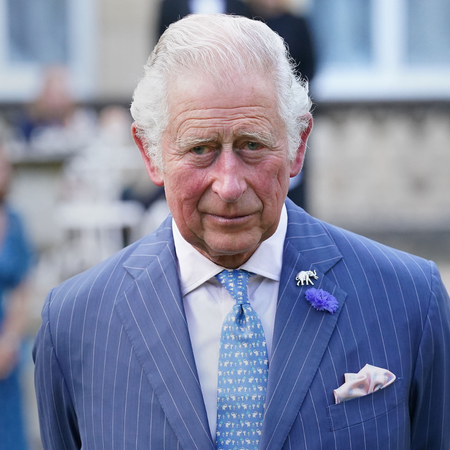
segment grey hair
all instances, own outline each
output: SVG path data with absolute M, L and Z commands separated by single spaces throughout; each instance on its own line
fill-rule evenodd
M 198 14 L 188 16 L 169 26 L 158 42 L 144 67 L 144 75 L 135 90 L 131 107 L 131 113 L 135 121 L 137 132 L 145 145 L 148 156 L 159 169 L 163 170 L 161 143 L 162 134 L 168 124 L 169 117 L 168 104 L 168 84 L 188 73 L 204 73 L 211 75 L 214 80 L 223 80 L 238 72 L 267 74 L 273 78 L 278 97 L 278 111 L 286 127 L 289 159 L 294 161 L 300 142 L 300 134 L 308 126 L 311 103 L 308 93 L 308 84 L 296 75 L 293 62 L 289 55 L 283 39 L 262 22 L 242 17 L 218 14 Z

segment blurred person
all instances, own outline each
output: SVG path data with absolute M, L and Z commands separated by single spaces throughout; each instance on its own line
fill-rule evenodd
M 310 82 L 312 81 L 316 71 L 316 51 L 313 36 L 307 18 L 291 12 L 291 5 L 289 0 L 249 0 L 249 5 L 252 11 L 254 18 L 265 22 L 271 29 L 279 34 L 285 41 L 289 49 L 290 56 L 292 57 L 301 76 Z M 308 184 L 307 180 L 308 172 L 308 164 L 305 163 L 301 172 L 295 177 L 291 178 L 288 197 L 299 206 L 306 210 L 308 209 L 307 201 L 308 197 Z
M 220 13 L 233 14 L 250 17 L 251 13 L 247 5 L 241 0 L 161 0 L 158 24 L 158 38 L 162 35 L 168 26 L 172 23 L 180 19 L 189 14 L 196 13 Z
M 297 70 L 301 73 L 301 76 L 311 82 L 316 72 L 316 53 L 313 36 L 307 19 L 305 16 L 294 14 L 291 12 L 292 7 L 289 0 L 249 0 L 248 4 L 255 19 L 261 20 L 282 37 L 288 46 L 290 56 L 294 59 Z
M 25 278 L 30 268 L 32 251 L 20 218 L 6 202 L 5 198 L 7 193 L 11 170 L 0 144 L 0 450 L 23 450 L 27 448 L 22 412 L 22 406 L 19 359 L 22 338 L 25 331 L 27 314 Z
M 307 86 L 296 77 L 281 38 L 262 22 L 224 15 L 192 15 L 171 25 L 160 39 L 145 67 L 145 74 L 136 89 L 131 109 L 135 121 L 131 129 L 151 181 L 164 188 L 171 213 L 156 231 L 93 268 L 59 285 L 49 293 L 42 312 L 43 322 L 35 341 L 36 385 L 44 450 L 138 448 L 199 450 L 262 449 L 448 449 L 450 442 L 450 300 L 434 263 L 385 246 L 312 217 L 287 198 L 289 179 L 300 172 L 312 123 Z
M 68 84 L 68 76 L 67 69 L 63 66 L 50 66 L 44 72 L 42 89 L 36 99 L 27 106 L 19 121 L 20 131 L 27 142 L 32 141 L 33 137 L 40 132 L 49 127 L 56 127 L 63 128 L 69 125 L 75 109 L 73 100 L 70 94 L 70 90 Z

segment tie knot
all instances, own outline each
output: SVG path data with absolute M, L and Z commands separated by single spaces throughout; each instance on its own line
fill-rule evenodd
M 222 285 L 224 287 L 225 287 L 230 294 L 235 300 L 239 304 L 248 303 L 248 297 L 247 288 L 249 277 L 254 274 L 247 271 L 240 269 L 226 269 L 216 275 L 216 277 Z

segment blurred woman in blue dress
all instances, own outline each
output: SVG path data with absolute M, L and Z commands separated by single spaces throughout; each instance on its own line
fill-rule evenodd
M 19 216 L 6 204 L 5 199 L 10 173 L 10 169 L 3 152 L 0 147 L 0 450 L 23 450 L 27 449 L 22 413 L 22 406 L 19 365 L 20 348 L 27 317 L 25 301 L 25 279 L 30 267 L 32 256 L 31 248 Z

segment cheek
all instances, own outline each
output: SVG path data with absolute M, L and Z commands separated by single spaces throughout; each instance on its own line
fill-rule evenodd
M 165 182 L 166 196 L 171 211 L 174 206 L 179 210 L 183 210 L 190 215 L 195 210 L 199 200 L 207 188 L 207 184 L 204 174 L 193 171 L 185 170 L 181 170 L 168 178 Z
M 289 185 L 289 167 L 285 164 L 281 164 L 280 161 L 273 161 L 265 163 L 263 170 L 255 174 L 254 179 L 259 192 L 264 193 L 274 200 L 280 196 L 286 195 Z

